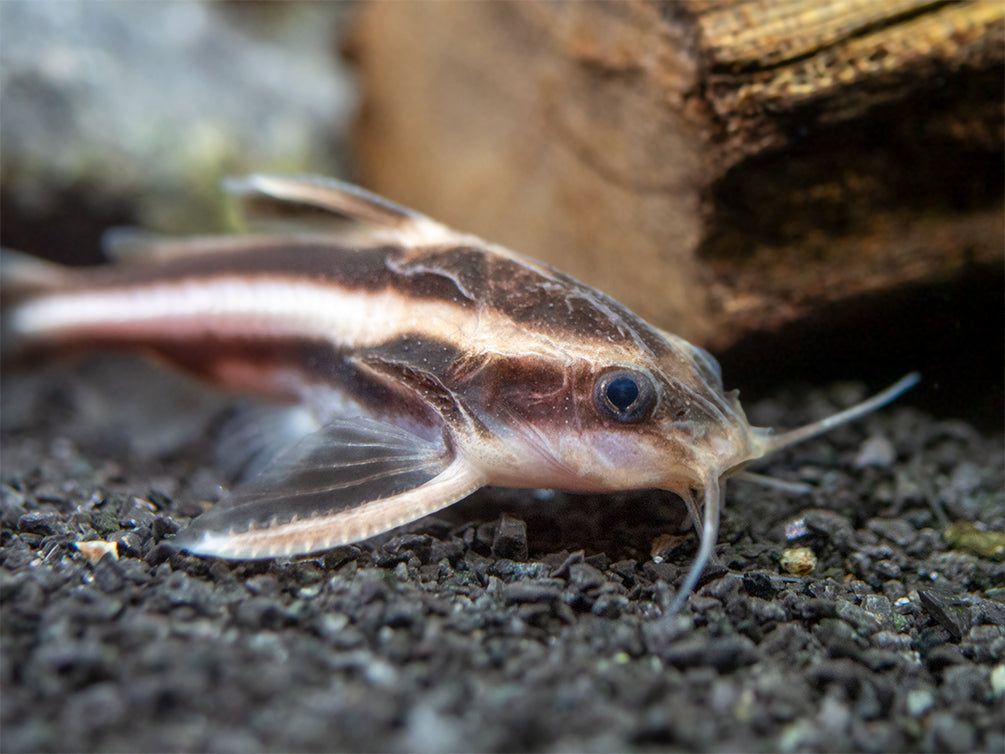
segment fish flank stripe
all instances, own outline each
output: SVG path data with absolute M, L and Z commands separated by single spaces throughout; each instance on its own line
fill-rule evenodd
M 595 338 L 567 336 L 558 337 L 559 328 L 550 331 L 527 327 L 525 323 L 488 306 L 474 309 L 462 304 L 432 299 L 413 299 L 389 288 L 371 291 L 348 289 L 298 278 L 221 276 L 212 278 L 149 283 L 131 288 L 112 288 L 44 296 L 24 303 L 11 313 L 13 331 L 28 341 L 70 339 L 84 335 L 93 340 L 131 340 L 143 335 L 162 340 L 205 337 L 242 338 L 253 332 L 257 338 L 295 338 L 324 340 L 337 347 L 360 348 L 379 346 L 402 337 L 425 337 L 471 353 L 494 353 L 502 356 L 535 354 L 560 360 L 593 359 L 601 351 L 631 359 L 633 351 Z

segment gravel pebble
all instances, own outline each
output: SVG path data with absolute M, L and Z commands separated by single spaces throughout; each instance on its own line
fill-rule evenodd
M 969 627 L 969 617 L 964 609 L 956 604 L 956 599 L 954 595 L 937 590 L 929 589 L 921 589 L 918 593 L 921 604 L 929 615 L 943 627 L 957 640 L 961 638 Z
M 493 557 L 522 561 L 528 559 L 528 549 L 526 525 L 523 521 L 506 516 L 502 516 L 496 528 L 492 542 L 492 553 Z
M 815 447 L 795 448 L 779 467 L 819 471 L 818 501 L 801 511 L 807 530 L 790 544 L 782 527 L 796 515 L 786 494 L 731 486 L 718 560 L 676 618 L 664 616 L 694 552 L 691 534 L 659 563 L 647 551 L 656 534 L 650 512 L 635 521 L 601 497 L 534 499 L 534 516 L 508 512 L 512 494 L 482 493 L 479 507 L 399 533 L 292 562 L 229 562 L 197 558 L 174 551 L 169 540 L 199 509 L 189 501 L 191 485 L 206 487 L 216 472 L 178 454 L 165 461 L 133 458 L 116 443 L 115 458 L 88 457 L 84 445 L 56 442 L 62 424 L 43 424 L 54 437 L 26 427 L 5 436 L 3 529 L 0 541 L 0 681 L 4 689 L 0 746 L 4 750 L 411 750 L 434 751 L 687 749 L 692 750 L 989 750 L 1000 742 L 1000 702 L 1005 693 L 1005 605 L 992 599 L 1001 563 L 951 549 L 935 528 L 917 529 L 912 514 L 931 516 L 928 499 L 873 499 L 875 464 L 852 476 L 859 434 L 851 430 Z M 998 446 L 972 433 L 948 433 L 935 421 L 916 414 L 912 432 L 942 438 L 915 444 L 916 466 L 938 477 L 968 456 L 982 469 L 996 463 Z M 777 558 L 788 546 L 810 546 L 820 561 L 812 574 L 800 578 L 782 573 Z M 71 544 L 91 538 L 115 542 L 120 557 L 90 563 Z M 981 496 L 996 482 L 993 476 L 959 472 L 956 493 Z M 621 542 L 601 538 L 596 522 L 615 515 L 627 534 Z M 555 546 L 543 535 L 571 525 L 577 536 Z M 882 472 L 894 479 L 912 459 L 895 460 Z M 898 503 L 907 515 L 892 517 L 887 508 Z M 897 430 L 883 431 L 902 452 Z M 896 412 L 874 417 L 895 424 Z

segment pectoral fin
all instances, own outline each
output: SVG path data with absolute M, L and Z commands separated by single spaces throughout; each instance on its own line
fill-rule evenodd
M 260 474 L 200 517 L 174 540 L 178 547 L 197 554 L 236 559 L 252 559 L 306 554 L 358 541 L 417 519 L 456 502 L 484 484 L 484 478 L 462 458 L 454 455 L 441 440 L 433 441 L 392 425 L 365 419 L 335 422 L 312 434 L 267 466 Z

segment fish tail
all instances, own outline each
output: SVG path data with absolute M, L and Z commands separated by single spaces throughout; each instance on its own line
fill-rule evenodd
M 13 249 L 3 248 L 0 251 L 0 298 L 5 304 L 9 303 L 11 295 L 15 298 L 61 290 L 68 285 L 70 276 L 66 267 Z
M 18 326 L 17 310 L 27 302 L 38 297 L 66 290 L 72 286 L 72 276 L 66 267 L 15 250 L 3 248 L 0 252 L 0 352 L 6 358 L 20 354 L 33 345 Z

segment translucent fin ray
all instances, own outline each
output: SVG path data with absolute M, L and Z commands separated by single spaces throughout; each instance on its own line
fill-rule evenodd
M 457 501 L 484 483 L 480 476 L 448 451 L 442 441 L 433 442 L 388 424 L 364 418 L 328 424 L 270 462 L 259 475 L 243 485 L 178 535 L 174 544 L 193 553 L 230 558 L 260 558 L 303 554 L 366 538 L 412 520 Z

